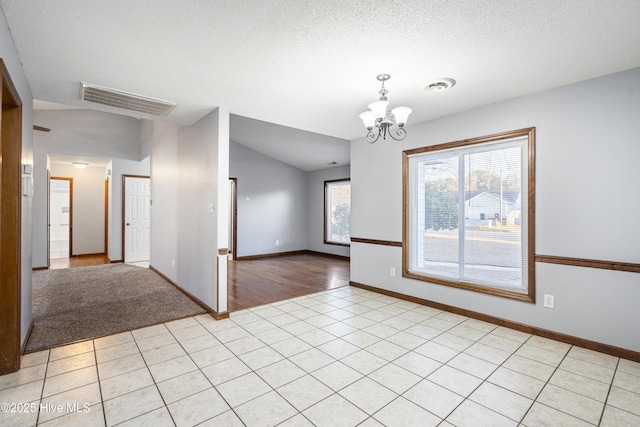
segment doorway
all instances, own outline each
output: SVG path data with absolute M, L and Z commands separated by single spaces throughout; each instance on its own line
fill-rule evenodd
M 71 258 L 72 254 L 72 239 L 73 217 L 72 209 L 73 195 L 73 178 L 57 177 L 51 177 L 49 184 L 49 220 L 48 224 L 49 230 L 49 260 L 54 259 Z
M 22 291 L 21 282 L 21 269 L 22 265 L 21 254 L 22 183 L 23 180 L 30 180 L 32 176 L 21 176 L 22 149 L 22 102 L 8 72 L 4 62 L 0 58 L 0 96 L 2 104 L 0 115 L 0 281 L 0 351 L 0 375 L 16 371 L 20 368 L 21 314 Z
M 237 186 L 237 178 L 229 178 L 230 192 L 230 204 L 229 202 L 230 209 L 229 222 L 230 220 L 229 229 L 229 260 L 234 260 L 237 256 Z
M 150 211 L 151 205 L 150 180 L 150 176 L 127 175 L 123 175 L 122 189 L 123 203 L 122 228 L 123 232 L 122 236 L 123 260 L 126 263 L 143 263 L 148 264 L 150 260 Z

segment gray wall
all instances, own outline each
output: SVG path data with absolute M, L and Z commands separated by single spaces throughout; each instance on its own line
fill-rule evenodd
M 307 173 L 289 165 L 255 151 L 235 142 L 230 143 L 230 177 L 237 178 L 238 205 L 237 210 L 237 257 L 301 250 L 307 249 Z
M 360 138 L 351 143 L 352 234 L 363 238 L 402 241 L 402 150 L 485 135 L 532 126 L 536 127 L 536 254 L 640 263 L 640 192 L 638 188 L 640 172 L 637 162 L 640 157 L 640 68 L 627 71 L 508 101 L 498 103 L 464 113 L 408 127 L 408 135 L 402 144 L 380 141 L 372 145 Z M 351 244 L 351 280 L 362 283 L 538 327 L 640 352 L 640 338 L 635 327 L 640 321 L 636 303 L 640 300 L 640 274 L 540 263 L 536 264 L 536 305 L 389 275 L 390 265 L 401 271 L 402 248 L 356 243 Z M 543 294 L 555 294 L 555 309 L 543 309 Z
M 307 233 L 308 245 L 308 249 L 313 251 L 349 257 L 350 252 L 350 248 L 345 246 L 324 244 L 324 181 L 341 179 L 350 177 L 350 166 L 337 167 L 309 172 L 307 189 L 308 199 L 308 228 Z
M 229 125 L 228 110 L 219 108 L 192 126 L 187 127 L 144 121 L 142 127 L 143 145 L 151 145 L 152 208 L 151 213 L 151 265 L 213 309 L 220 312 L 226 311 L 226 255 L 223 262 L 218 262 L 218 249 L 228 247 L 228 210 L 229 206 L 228 185 L 228 133 Z
M 34 165 L 33 156 L 33 98 L 21 62 L 14 45 L 4 14 L 0 9 L 0 55 L 7 69 L 22 102 L 22 163 Z M 24 342 L 32 317 L 32 215 L 33 197 L 27 197 L 23 196 L 21 204 L 21 294 L 21 342 Z

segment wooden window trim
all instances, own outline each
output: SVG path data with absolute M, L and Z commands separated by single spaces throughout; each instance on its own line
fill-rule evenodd
M 535 291 L 535 127 L 521 129 L 489 135 L 403 151 L 403 236 L 402 273 L 403 277 L 454 287 L 531 303 L 535 303 L 536 298 Z M 409 176 L 409 160 L 411 156 L 424 153 L 456 148 L 460 148 L 489 142 L 493 142 L 518 137 L 528 137 L 528 181 L 527 185 L 528 199 L 528 210 L 527 235 L 528 245 L 527 264 L 528 280 L 526 293 L 513 291 L 507 289 L 448 280 L 436 277 L 413 273 L 409 271 L 410 257 L 409 190 L 408 192 L 409 180 L 413 178 Z

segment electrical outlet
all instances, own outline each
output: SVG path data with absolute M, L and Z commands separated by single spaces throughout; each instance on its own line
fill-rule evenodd
M 175 268 L 175 260 L 172 260 L 172 268 Z
M 547 308 L 553 309 L 555 304 L 555 298 L 553 295 L 545 294 L 544 295 L 544 307 Z
M 280 243 L 280 241 L 279 240 L 275 240 L 275 244 L 277 247 Z
M 389 273 L 391 277 L 395 277 L 396 276 L 396 272 L 395 267 L 390 267 L 389 272 Z

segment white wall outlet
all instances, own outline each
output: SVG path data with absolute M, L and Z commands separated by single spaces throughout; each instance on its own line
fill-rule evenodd
M 279 240 L 275 240 L 275 244 L 277 247 L 280 243 L 280 241 Z
M 553 295 L 545 294 L 544 295 L 544 307 L 547 308 L 553 309 L 555 304 L 555 298 Z
M 391 277 L 395 277 L 396 275 L 396 271 L 395 267 L 390 267 L 389 272 L 389 273 Z
M 175 260 L 172 260 L 172 268 L 175 268 Z

